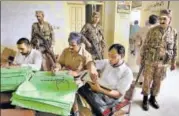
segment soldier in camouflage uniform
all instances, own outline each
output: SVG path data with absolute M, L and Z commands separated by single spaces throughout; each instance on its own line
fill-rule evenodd
M 133 37 L 132 35 L 131 39 L 133 43 L 131 46 L 133 46 L 131 50 L 131 54 L 133 50 L 133 52 L 136 56 L 136 63 L 140 68 L 141 63 L 140 50 L 141 49 L 145 39 L 148 31 L 152 28 L 158 25 L 158 16 L 152 14 L 152 15 L 149 16 L 148 23 L 150 23 L 146 26 L 141 28 L 140 29 L 137 33 L 133 34 Z M 139 82 L 140 85 L 142 85 L 143 81 L 143 75 L 140 75 Z
M 87 51 L 91 53 L 94 60 L 101 59 L 103 59 L 104 54 L 105 44 L 102 28 L 99 24 L 100 16 L 101 15 L 97 12 L 94 12 L 92 15 L 92 22 L 90 23 L 85 24 L 81 31 L 81 34 L 84 35 L 83 38 L 84 43 L 86 47 Z
M 170 70 L 174 70 L 176 68 L 176 64 L 177 44 L 177 33 L 175 29 L 174 29 L 170 26 L 171 18 L 171 11 L 169 10 L 161 10 L 160 13 L 160 25 L 155 27 L 150 30 L 149 31 L 145 40 L 141 51 L 142 65 L 144 65 L 143 76 L 144 74 L 143 92 L 142 92 L 144 96 L 143 99 L 143 106 L 142 104 L 143 109 L 147 111 L 149 109 L 148 102 L 148 95 L 151 94 L 150 99 L 149 97 L 149 102 L 154 108 L 158 109 L 160 107 L 159 106 L 155 98 L 158 94 L 160 89 L 161 84 L 161 80 L 163 76 L 164 75 L 166 70 L 166 66 L 170 64 L 171 66 Z
M 51 70 L 52 66 L 53 66 L 55 61 L 53 51 L 53 47 L 55 43 L 53 28 L 52 27 L 48 22 L 44 21 L 44 15 L 43 11 L 36 11 L 36 15 L 38 22 L 33 23 L 32 28 L 31 41 L 31 45 L 32 43 L 33 48 L 40 50 L 42 52 L 43 56 L 42 70 L 49 71 Z

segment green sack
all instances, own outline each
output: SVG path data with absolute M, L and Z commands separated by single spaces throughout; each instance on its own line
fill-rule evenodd
M 77 86 L 74 81 L 74 79 L 72 76 L 68 75 L 67 71 L 62 71 L 55 74 L 57 75 L 53 76 L 52 76 L 50 72 L 42 72 L 38 71 L 40 72 L 36 72 L 33 76 L 29 81 L 26 81 L 18 87 L 17 91 L 16 91 L 11 100 L 13 105 L 18 105 L 25 108 L 33 106 L 32 107 L 36 110 L 47 112 L 55 113 L 53 114 L 65 115 L 70 113 L 71 109 L 75 99 L 75 95 L 77 90 Z M 54 109 L 49 109 L 52 107 L 56 107 L 60 110 L 63 110 L 61 111 L 54 111 Z M 45 107 L 47 106 L 48 104 L 50 108 Z M 39 103 L 40 107 L 39 109 L 38 105 Z M 24 104 L 24 103 L 28 103 L 29 104 Z M 42 110 L 42 109 L 46 109 L 47 110 Z

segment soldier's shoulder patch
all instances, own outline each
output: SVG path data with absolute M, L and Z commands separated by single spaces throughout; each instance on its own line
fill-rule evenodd
M 155 32 L 159 31 L 161 27 L 160 26 L 156 26 L 152 28 L 149 30 L 149 31 L 153 33 L 154 32 Z
M 50 26 L 51 26 L 50 23 L 45 21 L 44 24 Z
M 161 28 L 160 25 L 158 25 L 152 28 L 153 30 L 157 30 Z
M 46 24 L 51 24 L 49 22 L 45 21 L 43 22 Z
M 34 22 L 33 25 L 34 26 L 38 24 L 38 22 Z
M 86 27 L 90 27 L 92 25 L 90 23 L 86 23 L 85 25 Z
M 34 22 L 33 24 L 38 24 L 38 22 Z
M 86 23 L 86 25 L 91 25 L 91 23 Z

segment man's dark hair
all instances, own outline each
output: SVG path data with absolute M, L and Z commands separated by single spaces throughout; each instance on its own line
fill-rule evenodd
M 153 24 L 152 25 L 157 23 L 158 17 L 157 15 L 150 15 L 149 18 L 149 24 Z
M 136 21 L 135 19 L 134 24 L 138 24 L 139 23 L 137 19 Z
M 69 35 L 68 42 L 69 40 L 69 42 L 73 40 L 77 42 L 77 44 L 81 44 L 82 39 L 82 35 L 80 33 L 76 32 L 71 32 Z
M 30 45 L 30 41 L 26 38 L 20 38 L 17 42 L 17 44 L 21 44 Z
M 112 45 L 111 45 L 108 51 L 112 51 L 110 50 L 115 49 L 120 56 L 121 54 L 122 59 L 125 55 L 125 49 L 123 45 L 119 44 L 114 44 Z

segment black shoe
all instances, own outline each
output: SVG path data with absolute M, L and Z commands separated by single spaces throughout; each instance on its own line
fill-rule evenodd
M 156 96 L 151 96 L 149 100 L 149 101 L 151 105 L 152 106 L 156 109 L 159 109 L 159 105 L 156 100 L 155 97 Z
M 144 96 L 143 99 L 143 101 L 142 108 L 146 111 L 150 110 L 149 109 L 148 96 Z

